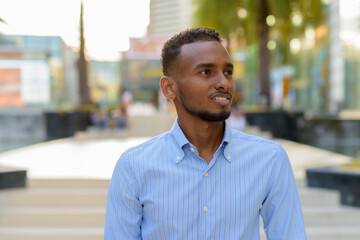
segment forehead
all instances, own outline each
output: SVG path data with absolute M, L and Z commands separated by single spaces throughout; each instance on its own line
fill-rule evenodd
M 183 45 L 181 48 L 178 60 L 179 65 L 183 64 L 190 65 L 194 64 L 196 65 L 200 63 L 216 63 L 220 64 L 222 63 L 226 64 L 231 62 L 230 57 L 227 51 L 220 42 L 214 41 L 202 41 Z

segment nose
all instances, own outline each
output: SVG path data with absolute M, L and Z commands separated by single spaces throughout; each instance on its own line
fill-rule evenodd
M 218 78 L 216 84 L 215 83 L 215 88 L 218 90 L 225 90 L 225 91 L 229 90 L 230 86 L 230 81 L 232 81 L 232 79 L 227 78 L 223 72 L 222 71 L 219 75 L 218 73 Z

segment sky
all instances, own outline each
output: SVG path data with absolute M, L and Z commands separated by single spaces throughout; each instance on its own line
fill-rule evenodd
M 116 60 L 119 56 L 119 52 L 129 49 L 129 37 L 141 37 L 146 35 L 146 28 L 149 23 L 149 0 L 83 0 L 84 8 L 85 42 L 87 50 L 88 56 L 93 59 L 100 60 Z M 66 44 L 72 47 L 78 48 L 79 44 L 79 28 L 80 6 L 81 0 L 0 0 L 0 17 L 7 22 L 4 24 L 0 23 L 0 32 L 3 34 L 28 35 L 53 36 L 60 36 L 64 40 Z

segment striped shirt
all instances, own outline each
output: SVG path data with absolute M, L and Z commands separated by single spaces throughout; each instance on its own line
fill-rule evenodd
M 115 167 L 109 188 L 107 204 L 105 228 L 105 239 L 122 239 L 126 240 L 139 239 L 149 240 L 194 239 L 198 240 L 209 239 L 260 239 L 260 230 L 259 218 L 261 215 L 267 239 L 287 240 L 306 239 L 305 229 L 300 202 L 295 181 L 287 154 L 279 144 L 273 141 L 249 135 L 232 129 L 226 124 L 223 140 L 210 163 L 200 158 L 195 146 L 188 141 L 176 121 L 171 130 L 125 152 L 118 161 Z

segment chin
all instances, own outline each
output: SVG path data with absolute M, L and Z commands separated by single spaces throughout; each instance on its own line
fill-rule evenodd
M 226 120 L 230 115 L 230 110 L 229 112 L 213 113 L 206 112 L 198 113 L 197 116 L 203 120 L 211 122 L 222 122 Z

